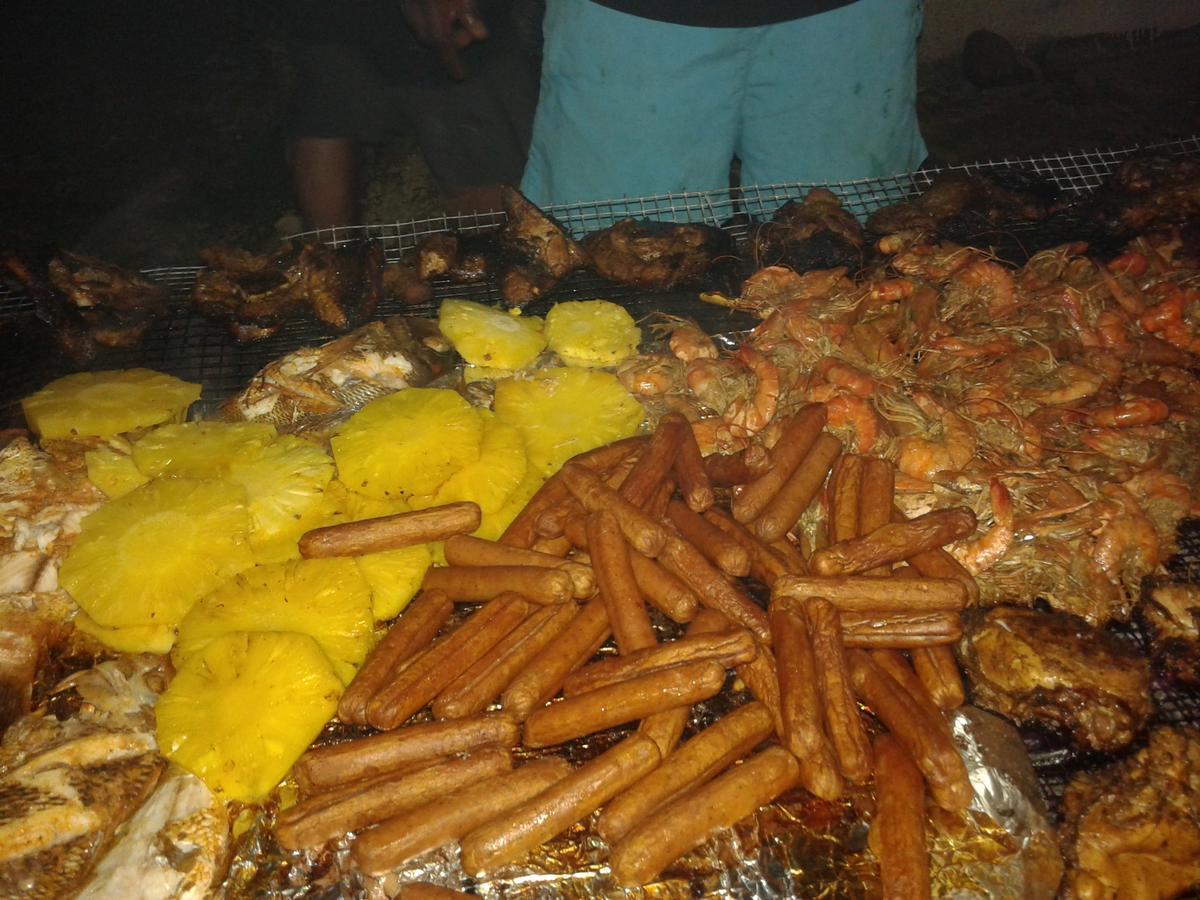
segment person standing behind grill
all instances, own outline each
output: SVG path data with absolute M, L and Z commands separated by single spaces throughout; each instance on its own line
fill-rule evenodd
M 916 169 L 927 155 L 916 118 L 916 47 L 921 25 L 921 0 L 554 0 L 547 5 L 540 93 L 521 190 L 539 205 L 720 188 L 728 184 L 731 159 L 740 159 L 741 185 L 802 181 L 820 183 L 885 176 Z
M 498 208 L 499 185 L 518 181 L 524 164 L 537 93 L 537 54 L 540 42 L 541 0 L 414 0 L 290 0 L 290 49 L 296 75 L 289 117 L 289 156 L 297 202 L 308 227 L 321 228 L 353 224 L 357 218 L 357 163 L 360 144 L 385 142 L 411 130 L 451 212 Z

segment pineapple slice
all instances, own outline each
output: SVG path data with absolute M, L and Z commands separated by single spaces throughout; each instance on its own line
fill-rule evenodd
M 373 644 L 373 630 L 370 590 L 353 559 L 318 559 L 257 566 L 235 576 L 196 603 L 180 624 L 173 657 L 178 665 L 203 650 L 214 638 L 233 632 L 295 632 L 309 635 L 316 641 L 343 682 L 347 684 Z
M 78 630 L 95 638 L 105 645 L 120 652 L 164 654 L 169 653 L 175 640 L 175 632 L 173 628 L 160 625 L 149 625 L 113 628 L 102 626 L 80 609 L 73 621 Z
M 640 331 L 629 313 L 622 306 L 603 300 L 562 302 L 552 307 L 546 318 L 546 334 L 548 345 L 566 364 L 587 367 L 613 366 L 635 355 L 641 339 Z
M 480 526 L 473 534 L 478 537 L 493 541 L 498 539 L 527 504 L 545 481 L 545 477 L 537 469 L 530 465 L 523 480 L 516 487 L 502 506 L 496 511 L 483 514 Z
M 385 620 L 393 618 L 403 610 L 419 590 L 426 571 L 433 563 L 428 544 L 355 557 L 360 572 L 371 588 L 371 603 L 375 620 Z M 349 492 L 339 480 L 331 482 L 326 492 L 325 524 L 329 525 L 409 511 L 409 507 L 400 500 L 382 501 Z
M 498 418 L 518 428 L 524 437 L 530 465 L 544 476 L 553 475 L 571 456 L 637 433 L 643 418 L 643 408 L 610 373 L 574 368 L 540 370 L 532 379 L 504 379 L 496 384 L 494 406 Z
M 130 455 L 109 447 L 103 447 L 85 452 L 85 461 L 89 481 L 111 499 L 119 498 L 150 480 L 147 476 L 139 470 Z
M 343 686 L 314 639 L 302 633 L 233 633 L 219 636 L 182 666 L 155 706 L 157 744 L 165 756 L 202 779 L 212 790 L 228 800 L 259 802 L 267 797 L 332 716 Z
M 426 572 L 433 562 L 429 545 L 417 545 L 396 550 L 364 555 L 355 560 L 362 575 L 370 586 L 372 612 L 376 620 L 389 620 L 399 615 L 418 592 Z
M 497 419 L 492 412 L 478 411 L 484 422 L 479 458 L 468 464 L 453 475 L 437 490 L 433 506 L 459 501 L 474 501 L 484 513 L 492 513 L 501 508 L 524 477 L 527 469 L 527 459 L 522 435 L 515 427 Z
M 142 472 L 151 477 L 167 474 L 191 477 L 205 477 L 222 472 L 224 466 L 240 452 L 268 444 L 277 436 L 272 424 L 254 422 L 232 423 L 217 421 L 197 421 L 188 423 L 163 426 L 147 433 L 133 443 L 132 456 L 135 463 Z
M 232 575 L 253 564 L 247 540 L 249 522 L 244 488 L 223 480 L 156 479 L 99 508 L 82 520 L 81 531 L 59 573 L 60 583 L 85 612 L 100 625 L 112 628 L 155 626 L 174 628 L 195 602 Z
M 22 401 L 22 410 L 31 429 L 43 440 L 95 436 L 106 437 L 169 422 L 182 421 L 189 407 L 200 397 L 201 387 L 164 374 L 141 368 L 125 370 L 78 373 L 59 378 Z
M 305 532 L 319 523 L 323 512 L 323 493 L 333 476 L 333 462 L 322 449 L 300 438 L 288 435 L 267 444 L 250 443 L 237 453 L 229 465 L 229 478 L 246 487 L 250 520 L 250 544 L 258 562 L 280 562 L 298 557 L 297 540 Z
M 438 322 L 441 331 L 468 364 L 510 370 L 523 368 L 531 364 L 546 346 L 542 320 L 535 317 L 522 317 L 516 311 L 508 312 L 478 303 L 459 299 L 446 299 L 440 307 Z
M 380 499 L 431 494 L 459 469 L 478 458 L 483 427 L 481 419 L 467 401 L 454 391 L 434 388 L 408 388 L 372 401 L 353 416 L 330 441 L 341 480 L 355 491 Z

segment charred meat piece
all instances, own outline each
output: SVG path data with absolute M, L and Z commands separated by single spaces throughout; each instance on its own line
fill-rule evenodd
M 15 257 L 4 260 L 2 265 L 28 289 L 39 319 L 50 328 L 57 342 L 66 354 L 81 364 L 92 361 L 99 348 L 122 348 L 136 346 L 151 326 L 167 312 L 169 296 L 165 289 L 123 268 L 88 256 L 65 251 L 49 261 L 43 274 L 38 273 L 35 266 Z
M 235 341 L 245 343 L 263 339 L 272 335 L 304 305 L 304 271 L 294 263 L 292 249 L 286 247 L 269 254 L 258 255 L 238 248 L 216 246 L 202 249 L 199 255 L 205 266 L 197 275 L 192 297 L 195 308 L 202 316 L 224 323 Z
M 1200 585 L 1177 583 L 1163 583 L 1152 586 L 1138 610 L 1138 615 L 1150 636 L 1151 656 L 1155 663 L 1171 680 L 1188 685 L 1200 685 Z
M 596 271 L 606 279 L 652 291 L 668 291 L 680 286 L 697 285 L 715 262 L 735 257 L 736 249 L 731 237 L 722 230 L 702 224 L 684 224 L 626 219 L 609 228 L 585 236 L 582 243 Z
M 427 281 L 447 273 L 457 264 L 459 249 L 459 236 L 451 232 L 442 232 L 426 236 L 419 241 L 416 248 L 416 269 L 418 277 Z
M 511 306 L 521 306 L 545 294 L 569 273 L 585 265 L 587 258 L 585 251 L 556 221 L 544 213 L 514 188 L 505 185 L 502 191 L 502 201 L 508 220 L 501 231 L 500 240 L 502 250 L 512 260 L 501 276 L 501 293 L 505 301 Z
M 1144 727 L 1151 711 L 1149 662 L 1132 646 L 1109 633 L 1092 628 L 1076 616 L 1007 607 L 998 607 L 970 616 L 959 654 L 970 680 L 973 702 L 1006 716 L 1018 724 L 1037 725 L 1054 731 L 1066 731 L 1079 750 L 1113 751 L 1127 746 Z
M 936 176 L 927 190 L 917 196 L 882 208 L 871 214 L 866 223 L 867 230 L 875 234 L 892 234 L 900 231 L 911 230 L 934 233 L 942 221 L 959 215 L 973 203 L 979 193 L 980 186 L 976 178 L 961 172 L 953 172 Z
M 490 231 L 476 234 L 461 234 L 453 232 L 442 232 L 427 236 L 418 243 L 416 250 L 416 272 L 420 278 L 427 281 L 445 274 L 453 283 L 472 283 L 486 280 L 497 268 L 502 255 L 498 232 Z
M 1134 234 L 1150 226 L 1189 222 L 1200 215 L 1200 162 L 1194 159 L 1150 156 L 1128 161 L 1119 166 L 1107 183 L 1099 188 L 1094 198 L 1097 212 L 1108 229 L 1123 234 Z
M 500 281 L 501 294 L 508 306 L 523 307 L 550 292 L 556 287 L 559 281 L 546 270 L 537 264 L 514 263 L 502 273 Z
M 382 275 L 383 288 L 385 295 L 396 299 L 406 305 L 415 305 L 431 301 L 433 294 L 432 286 L 420 278 L 415 268 L 403 262 L 385 264 Z
M 905 230 L 934 232 L 953 239 L 966 229 L 977 228 L 982 224 L 997 225 L 1020 222 L 1040 222 L 1067 209 L 1069 205 L 1055 185 L 1034 173 L 1018 169 L 998 169 L 976 174 L 953 172 L 936 176 L 927 190 L 917 197 L 877 210 L 867 219 L 867 230 L 875 234 L 887 234 Z
M 308 244 L 301 251 L 298 264 L 305 273 L 307 299 L 317 320 L 337 331 L 344 331 L 361 323 L 373 315 L 382 297 L 383 251 L 378 241 L 357 241 L 333 247 L 323 244 Z
M 1151 732 L 1146 748 L 1098 773 L 1080 773 L 1071 778 L 1064 795 L 1063 849 L 1069 867 L 1062 896 L 1082 900 L 1114 900 L 1176 897 L 1200 885 L 1200 732 L 1191 726 L 1160 727 Z
M 199 254 L 207 267 L 198 274 L 192 302 L 203 316 L 225 323 L 233 339 L 241 343 L 264 339 L 277 332 L 284 322 L 307 309 L 321 322 L 335 331 L 344 331 L 372 316 L 383 296 L 383 251 L 378 241 L 357 241 L 334 247 L 314 242 L 298 247 L 284 247 L 270 254 L 258 255 L 232 248 L 209 247 Z
M 802 201 L 789 201 L 778 209 L 770 222 L 759 225 L 753 235 L 754 261 L 758 267 L 784 266 L 799 272 L 843 266 L 856 270 L 861 267 L 863 237 L 861 228 L 853 215 L 843 209 L 837 196 L 823 188 L 812 189 Z

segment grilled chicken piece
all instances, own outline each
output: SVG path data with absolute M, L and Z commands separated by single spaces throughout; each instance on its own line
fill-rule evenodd
M 1154 155 L 1127 161 L 1117 168 L 1109 180 L 1098 189 L 1093 199 L 1100 216 L 1110 230 L 1124 234 L 1135 234 L 1151 226 L 1194 221 L 1200 214 L 1200 161 Z
M 192 297 L 196 310 L 206 317 L 224 323 L 235 341 L 245 343 L 264 339 L 272 335 L 303 306 L 302 284 L 305 272 L 291 263 L 291 248 L 283 248 L 270 254 L 258 255 L 236 248 L 215 246 L 201 250 L 199 255 L 205 266 L 197 275 Z
M 298 264 L 306 274 L 305 288 L 311 309 L 318 320 L 336 331 L 345 331 L 362 323 L 373 315 L 382 297 L 384 256 L 382 246 L 378 241 L 357 241 L 335 247 L 322 244 L 308 244 L 301 251 Z
M 416 250 L 416 270 L 418 277 L 427 281 L 445 274 L 453 283 L 471 283 L 487 280 L 499 266 L 503 255 L 499 240 L 499 231 L 490 231 L 481 233 L 465 234 L 442 232 L 427 236 L 418 243 Z
M 1063 846 L 1069 866 L 1062 896 L 1076 900 L 1153 900 L 1178 896 L 1200 884 L 1200 730 L 1179 726 L 1153 729 L 1146 748 L 1100 772 L 1076 774 L 1064 792 Z
M 736 256 L 736 248 L 731 237 L 720 229 L 701 224 L 686 224 L 626 219 L 609 228 L 586 235 L 582 243 L 596 271 L 606 279 L 652 291 L 668 291 L 680 286 L 697 285 L 716 261 L 732 259 Z
M 874 234 L 889 234 L 905 230 L 938 233 L 944 238 L 956 239 L 960 232 L 977 230 L 980 225 L 1019 222 L 1039 222 L 1066 210 L 1070 206 L 1053 183 L 1027 171 L 1018 169 L 998 169 L 983 173 L 950 172 L 936 176 L 928 189 L 918 196 L 877 210 L 867 220 L 867 230 Z
M 278 331 L 286 321 L 307 308 L 321 322 L 335 331 L 344 331 L 373 315 L 383 295 L 383 250 L 378 241 L 357 241 L 335 247 L 313 242 L 298 248 L 285 247 L 264 256 L 226 247 L 208 247 L 199 254 L 207 267 L 198 274 L 192 300 L 200 314 L 225 323 L 235 342 L 244 343 L 265 339 Z
M 1134 647 L 1109 633 L 1090 627 L 1083 619 L 1064 613 L 1047 613 L 1012 607 L 998 607 L 968 616 L 959 655 L 969 678 L 974 703 L 1006 716 L 1016 722 L 1068 733 L 1078 750 L 1113 751 L 1127 746 L 1144 727 L 1151 711 L 1149 663 Z
M 416 248 L 417 261 L 416 266 L 418 277 L 427 281 L 447 273 L 457 264 L 459 249 L 459 236 L 451 232 L 442 232 L 426 236 L 419 241 Z
M 1151 656 L 1157 666 L 1173 681 L 1190 685 L 1200 685 L 1200 585 L 1179 583 L 1164 583 L 1152 586 L 1137 613 L 1150 636 Z
M 3 261 L 3 267 L 25 286 L 34 302 L 37 317 L 49 327 L 60 348 L 72 359 L 82 365 L 94 360 L 99 348 L 121 348 L 137 346 L 151 326 L 167 313 L 169 296 L 164 288 L 118 266 L 80 254 L 65 251 L 48 263 L 43 276 L 25 261 L 12 256 Z
M 783 266 L 799 272 L 843 266 L 856 270 L 861 267 L 863 237 L 861 229 L 853 215 L 843 209 L 837 196 L 823 188 L 812 189 L 802 201 L 790 200 L 778 209 L 770 222 L 759 225 L 754 231 L 753 244 L 755 262 L 758 267 Z
M 383 290 L 386 295 L 398 300 L 405 305 L 415 305 L 427 302 L 432 299 L 433 291 L 428 282 L 420 278 L 415 268 L 403 262 L 385 264 L 382 276 Z
M 553 219 L 544 213 L 514 188 L 505 185 L 502 191 L 502 201 L 508 220 L 501 231 L 500 240 L 502 249 L 513 261 L 501 275 L 501 294 L 510 306 L 522 306 L 550 291 L 565 276 L 586 264 L 588 258 L 582 247 Z

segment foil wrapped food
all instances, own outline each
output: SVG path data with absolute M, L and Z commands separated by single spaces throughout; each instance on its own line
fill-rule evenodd
M 608 845 L 594 832 L 594 815 L 515 863 L 477 880 L 463 871 L 456 843 L 428 853 L 383 876 L 369 877 L 355 871 L 349 857 L 350 837 L 317 851 L 285 852 L 272 839 L 272 808 L 259 809 L 243 822 L 223 892 L 225 897 L 394 898 L 408 882 L 428 882 L 493 898 L 598 898 L 636 896 L 651 898 L 866 898 L 880 895 L 878 864 L 866 845 L 874 801 L 869 788 L 852 791 L 836 802 L 821 801 L 799 788 L 709 840 L 667 868 L 656 882 L 628 892 L 617 886 L 608 868 Z M 1022 739 L 1009 722 L 969 706 L 950 715 L 953 735 L 970 775 L 974 798 L 968 813 L 950 816 L 930 807 L 930 846 L 933 895 L 939 898 L 987 897 L 1002 900 L 1054 898 L 1063 870 L 1057 841 Z M 616 729 L 568 744 L 557 752 L 577 764 L 588 760 L 625 736 L 627 730 Z M 738 691 L 728 691 L 694 709 L 690 731 L 701 729 L 746 698 Z

